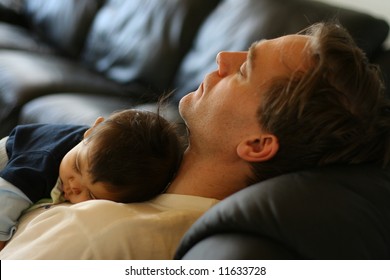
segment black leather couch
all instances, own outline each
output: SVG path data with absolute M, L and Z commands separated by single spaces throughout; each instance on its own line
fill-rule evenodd
M 390 30 L 387 22 L 364 13 L 309 0 L 61 0 L 19 0 L 0 5 L 0 137 L 7 135 L 16 124 L 38 122 L 92 124 L 97 116 L 106 116 L 115 110 L 130 107 L 154 110 L 156 100 L 164 93 L 174 91 L 165 113 L 168 119 L 181 123 L 177 110 L 177 103 L 181 97 L 198 87 L 205 74 L 216 68 L 215 57 L 220 50 L 246 50 L 253 41 L 294 33 L 317 21 L 336 19 L 348 29 L 372 62 L 379 64 L 383 71 L 386 83 L 390 85 L 390 50 L 383 46 Z M 229 259 L 256 258 L 297 259 L 390 258 L 390 179 L 389 170 L 368 166 L 349 167 L 333 167 L 290 174 L 254 185 L 228 198 L 209 211 L 189 231 L 178 250 L 176 258 Z

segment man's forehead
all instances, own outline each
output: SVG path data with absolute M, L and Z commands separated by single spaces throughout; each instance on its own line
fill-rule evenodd
M 295 34 L 290 34 L 292 35 L 287 35 L 272 39 L 264 39 L 257 41 L 256 41 L 251 45 L 249 49 L 249 53 L 251 53 L 255 55 L 257 49 L 261 48 L 263 45 L 267 45 L 275 47 L 280 47 L 280 48 L 292 46 L 297 45 L 307 44 L 310 39 L 312 36 L 307 35 Z
M 309 53 L 310 42 L 311 36 L 296 34 L 279 37 L 274 39 L 264 39 L 254 42 L 250 47 L 248 53 L 248 60 L 254 68 L 256 59 L 261 53 L 263 48 L 268 48 L 273 52 L 277 52 L 278 56 L 280 57 L 280 61 L 289 64 L 293 61 L 297 62 L 296 59 L 310 58 L 306 55 Z

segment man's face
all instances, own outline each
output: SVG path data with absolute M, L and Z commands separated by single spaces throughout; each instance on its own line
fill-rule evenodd
M 235 141 L 254 132 L 261 130 L 257 116 L 257 112 L 261 102 L 262 94 L 273 79 L 284 76 L 289 77 L 294 71 L 303 70 L 307 67 L 309 57 L 305 48 L 311 37 L 301 35 L 288 35 L 277 39 L 260 41 L 252 45 L 248 52 L 222 52 L 217 55 L 218 70 L 208 74 L 197 90 L 187 95 L 180 101 L 179 110 L 189 129 L 191 136 L 198 141 L 206 141 L 209 145 L 219 140 L 218 146 L 230 141 Z

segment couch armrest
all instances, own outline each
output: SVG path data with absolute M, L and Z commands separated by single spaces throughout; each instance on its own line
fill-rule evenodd
M 247 234 L 231 233 L 220 233 L 206 238 L 200 241 L 187 252 L 178 252 L 177 257 L 184 260 L 232 260 L 267 259 L 267 260 L 276 259 L 281 259 L 285 260 L 290 259 L 298 259 L 299 257 L 288 251 L 284 246 L 265 237 L 261 239 L 257 236 Z
M 303 171 L 287 174 L 267 180 L 244 189 L 226 198 L 214 206 L 195 222 L 182 239 L 175 258 L 197 259 L 202 258 L 210 259 L 215 258 L 233 259 L 250 258 L 262 258 L 333 259 L 389 259 L 388 245 L 390 240 L 390 206 L 388 202 L 390 198 L 390 168 L 384 169 L 371 165 L 352 165 L 350 166 L 334 166 Z M 253 241 L 253 247 L 249 246 Z

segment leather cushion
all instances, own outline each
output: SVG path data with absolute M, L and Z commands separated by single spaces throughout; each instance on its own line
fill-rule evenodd
M 66 55 L 77 56 L 83 47 L 85 38 L 91 23 L 103 0 L 30 0 L 25 2 L 24 10 L 23 11 L 31 27 L 40 37 L 60 50 Z
M 158 108 L 158 104 L 154 103 L 144 103 L 140 104 L 138 100 L 127 97 L 102 94 L 71 92 L 60 93 L 52 94 L 36 98 L 24 105 L 22 109 L 19 123 L 58 123 L 77 124 L 92 125 L 98 116 L 102 116 L 106 118 L 115 111 L 119 110 L 132 108 L 140 110 L 156 112 L 159 110 L 159 113 L 168 120 L 177 123 L 182 122 L 176 108 L 168 105 Z M 184 130 L 181 134 L 184 134 Z
M 53 48 L 41 40 L 27 29 L 25 27 L 11 24 L 2 22 L 0 22 L 0 49 L 21 50 L 33 52 L 54 54 L 58 52 Z
M 1 122 L 0 131 L 0 137 L 7 135 L 12 127 L 16 125 L 17 117 L 19 110 L 27 101 L 43 95 L 58 92 L 79 92 L 123 96 L 130 91 L 136 96 L 142 94 L 140 89 L 137 85 L 129 86 L 125 88 L 93 72 L 89 71 L 72 61 L 56 56 L 26 52 L 7 50 L 0 51 L 0 118 Z
M 84 62 L 98 71 L 106 74 L 106 76 L 118 82 L 123 83 L 138 81 L 161 93 L 169 88 L 174 75 L 181 60 L 190 47 L 195 34 L 204 17 L 215 7 L 218 0 L 207 1 L 191 0 L 108 0 L 97 15 L 88 37 L 83 58 Z

